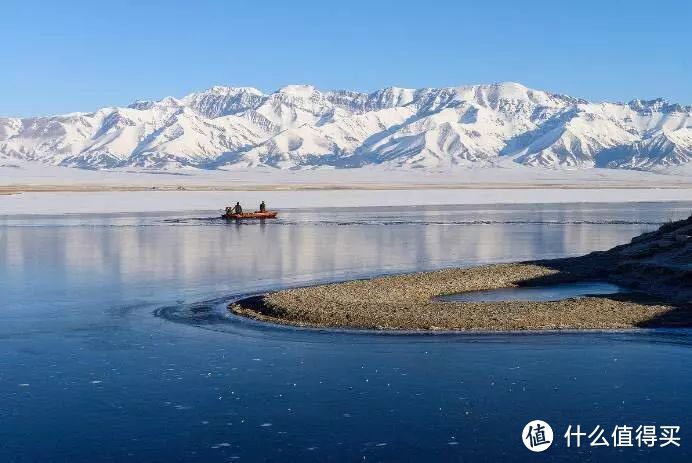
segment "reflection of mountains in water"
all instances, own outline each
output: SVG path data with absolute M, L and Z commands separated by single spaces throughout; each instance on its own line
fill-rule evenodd
M 280 222 L 284 225 L 291 224 L 315 224 L 338 225 L 444 225 L 482 225 L 525 224 L 545 224 L 549 225 L 554 224 L 572 224 L 577 225 L 581 224 L 594 225 L 624 224 L 637 225 L 660 225 L 664 222 L 651 222 L 616 220 L 602 220 L 598 221 L 588 220 L 569 220 L 565 221 L 557 220 L 441 220 L 437 221 L 427 220 L 388 220 L 340 221 L 326 221 L 304 222 Z
M 280 219 L 263 222 L 250 220 L 246 221 L 229 222 L 213 218 L 194 218 L 192 219 L 167 219 L 162 222 L 169 224 L 192 225 L 226 225 L 241 226 L 264 225 L 330 225 L 345 226 L 352 225 L 356 226 L 379 225 L 387 226 L 398 225 L 470 225 L 535 224 L 558 225 L 564 224 L 581 225 L 611 225 L 615 224 L 628 225 L 647 225 L 658 226 L 666 222 L 660 221 L 614 220 L 426 220 L 406 219 L 396 220 L 386 219 L 376 220 L 370 219 L 342 221 L 338 220 L 292 220 Z
M 270 226 L 383 226 L 416 225 L 422 226 L 431 225 L 447 226 L 456 225 L 522 225 L 526 224 L 545 225 L 636 225 L 661 226 L 666 221 L 619 220 L 453 220 L 403 219 L 357 219 L 349 220 L 327 219 L 316 220 L 306 219 L 297 219 L 245 220 L 233 221 L 212 217 L 197 217 L 156 220 L 134 223 L 62 223 L 50 223 L 46 221 L 8 225 L 14 227 L 42 227 L 49 226 L 58 228 L 81 227 L 87 225 L 93 228 L 123 228 L 169 226 L 222 226 L 227 227 Z
M 106 215 L 74 218 L 15 219 L 5 227 L 0 240 L 0 258 L 18 273 L 39 263 L 46 268 L 72 268 L 71 278 L 89 279 L 103 276 L 129 290 L 153 285 L 163 291 L 181 288 L 205 288 L 216 285 L 209 294 L 235 287 L 237 292 L 250 291 L 246 275 L 256 275 L 252 288 L 298 280 L 306 281 L 338 275 L 413 271 L 486 262 L 529 260 L 583 254 L 620 244 L 672 217 L 690 215 L 679 205 L 634 205 L 627 208 L 573 204 L 558 206 L 536 205 L 528 207 L 493 206 L 486 210 L 476 207 L 437 208 L 433 210 L 360 208 L 356 210 L 290 210 L 277 220 L 260 222 L 229 222 L 202 214 L 173 217 L 169 215 L 111 216 Z

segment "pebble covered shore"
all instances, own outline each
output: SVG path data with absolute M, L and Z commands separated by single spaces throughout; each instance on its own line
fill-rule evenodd
M 630 244 L 580 257 L 521 263 L 491 265 L 398 275 L 278 291 L 237 301 L 228 308 L 234 313 L 251 318 L 288 325 L 386 330 L 425 330 L 492 331 L 586 329 L 625 329 L 670 326 L 692 326 L 692 218 L 667 224 L 658 230 L 634 238 Z M 434 300 L 438 296 L 472 291 L 567 282 L 585 281 L 599 279 L 624 285 L 634 291 L 607 295 L 573 298 L 556 301 L 445 302 Z
M 588 297 L 549 302 L 437 302 L 432 299 L 436 296 L 474 290 L 511 287 L 520 282 L 556 273 L 552 269 L 532 264 L 505 264 L 462 269 L 454 269 L 394 276 L 286 290 L 268 294 L 245 303 L 241 301 L 231 306 L 233 313 L 267 321 L 301 326 L 342 327 L 388 330 L 514 330 L 599 329 L 619 329 L 643 326 L 675 309 L 671 306 L 619 300 L 614 297 Z

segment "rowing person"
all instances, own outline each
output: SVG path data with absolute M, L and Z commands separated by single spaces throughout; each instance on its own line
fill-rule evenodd
M 234 214 L 242 214 L 242 208 L 239 202 L 237 202 L 233 209 L 232 208 Z
M 262 201 L 259 207 L 259 211 L 262 212 L 266 212 L 266 205 L 264 201 Z

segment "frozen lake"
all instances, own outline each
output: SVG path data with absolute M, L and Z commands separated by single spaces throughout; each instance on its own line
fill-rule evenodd
M 577 255 L 619 244 L 666 221 L 689 216 L 692 203 L 587 204 L 287 210 L 275 222 L 230 224 L 195 212 L 174 220 L 165 215 L 130 214 L 23 217 L 0 217 L 0 461 L 92 462 L 97 461 L 428 461 L 482 459 L 490 461 L 523 461 L 537 457 L 524 447 L 520 435 L 524 425 L 535 418 L 549 422 L 556 440 L 545 456 L 555 460 L 686 461 L 692 460 L 692 330 L 649 330 L 634 332 L 458 335 L 400 335 L 307 330 L 270 326 L 233 317 L 223 309 L 228 301 L 240 295 L 289 286 L 449 266 Z M 588 433 L 599 424 L 608 438 L 615 425 L 679 425 L 682 447 L 616 448 L 565 447 L 564 430 L 579 424 Z

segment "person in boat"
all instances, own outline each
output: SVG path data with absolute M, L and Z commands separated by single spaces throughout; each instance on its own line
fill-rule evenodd
M 266 205 L 264 201 L 263 200 L 260 204 L 259 209 L 260 212 L 266 212 Z
M 234 206 L 232 210 L 233 214 L 242 214 L 242 208 L 239 202 L 237 202 L 235 206 Z

